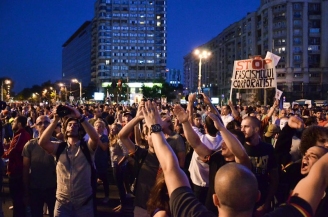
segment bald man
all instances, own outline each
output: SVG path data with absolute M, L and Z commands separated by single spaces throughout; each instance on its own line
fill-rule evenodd
M 214 203 L 218 208 L 220 216 L 231 217 L 252 217 L 252 213 L 253 207 L 259 197 L 257 186 L 257 181 L 252 172 L 243 166 L 235 163 L 231 163 L 223 166 L 219 170 L 215 180 L 215 195 L 213 195 Z M 215 215 L 207 210 L 195 197 L 192 191 L 188 180 L 185 174 L 179 167 L 178 161 L 172 149 L 167 143 L 163 132 L 156 130 L 150 134 L 153 141 L 155 151 L 163 171 L 170 199 L 170 207 L 172 216 L 199 216 L 214 217 Z M 322 198 L 325 189 L 328 185 L 328 154 L 326 154 L 314 164 L 308 176 L 301 180 L 295 188 L 289 203 L 278 208 L 274 211 L 265 215 L 266 217 L 273 216 L 284 216 L 301 217 L 312 216 Z M 149 128 L 153 128 L 156 124 L 160 123 L 161 119 L 156 108 L 156 104 L 149 101 L 142 110 L 146 123 Z
M 39 138 L 35 138 L 26 143 L 24 147 L 22 152 L 23 160 L 23 179 L 25 192 L 24 199 L 25 205 L 31 207 L 32 216 L 43 216 L 43 206 L 45 202 L 48 206 L 49 214 L 50 217 L 54 216 L 54 207 L 56 199 L 55 192 L 56 194 L 56 164 L 55 160 L 53 156 L 48 154 L 45 150 L 38 145 Z M 42 115 L 36 119 L 36 129 L 38 132 L 39 137 L 43 134 L 44 130 L 50 125 L 50 120 L 48 116 Z M 52 138 L 53 141 L 57 139 Z

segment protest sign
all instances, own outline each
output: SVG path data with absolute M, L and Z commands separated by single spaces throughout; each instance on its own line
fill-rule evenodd
M 281 100 L 280 99 L 282 95 L 283 91 L 282 91 L 278 89 L 276 89 L 275 99 L 276 97 L 277 100 Z
M 238 60 L 234 62 L 234 66 L 231 87 L 233 89 L 243 89 L 276 88 L 276 70 L 272 60 L 270 59 L 264 59 L 258 58 L 255 59 Z

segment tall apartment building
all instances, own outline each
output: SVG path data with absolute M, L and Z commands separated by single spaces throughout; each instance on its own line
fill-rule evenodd
M 171 85 L 174 86 L 179 86 L 177 85 L 182 84 L 184 83 L 183 79 L 183 75 L 180 70 L 176 69 L 167 69 L 166 75 L 166 79 L 165 81 Z
M 95 16 L 92 22 L 92 40 L 91 63 L 91 81 L 94 82 L 99 90 L 107 86 L 109 81 L 121 79 L 131 82 L 135 81 L 144 82 L 163 77 L 166 69 L 166 60 L 167 56 L 166 45 L 166 39 L 167 35 L 166 30 L 166 0 L 97 0 L 95 3 Z
M 328 1 L 316 0 L 300 0 L 296 1 L 276 0 L 262 0 L 260 6 L 257 11 L 248 14 L 241 20 L 232 24 L 213 39 L 198 47 L 198 49 L 206 49 L 211 51 L 212 55 L 202 67 L 202 86 L 211 89 L 211 94 L 220 97 L 224 95 L 226 100 L 230 93 L 231 79 L 233 68 L 234 60 L 247 59 L 251 56 L 260 55 L 264 58 L 267 51 L 270 51 L 277 55 L 282 56 L 276 68 L 277 74 L 277 83 L 278 89 L 282 90 L 287 101 L 303 98 L 318 99 L 327 99 L 328 93 Z M 190 90 L 197 91 L 198 69 L 199 58 L 192 53 L 188 53 L 184 58 L 184 65 L 185 83 Z M 264 95 L 259 94 L 262 103 Z M 242 90 L 241 93 L 248 93 Z
M 71 79 L 75 78 L 76 79 L 82 82 L 83 86 L 87 86 L 90 82 L 91 78 L 91 22 L 87 21 L 79 27 L 75 32 L 62 46 L 62 78 L 64 82 L 65 80 L 69 83 Z

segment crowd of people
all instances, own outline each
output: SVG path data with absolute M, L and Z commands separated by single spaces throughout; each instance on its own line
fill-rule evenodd
M 17 103 L 1 104 L 1 139 L 3 164 L 1 172 L 8 175 L 10 195 L 13 202 L 13 217 L 43 216 L 45 203 L 50 216 L 97 216 L 96 198 L 97 186 L 102 184 L 105 196 L 101 202 L 107 205 L 111 193 L 109 189 L 109 171 L 112 172 L 119 193 L 120 205 L 114 208 L 112 212 L 122 212 L 127 206 L 128 198 L 134 197 L 134 217 L 207 216 L 317 216 L 327 216 L 328 208 L 327 190 L 328 180 L 328 107 L 312 107 L 295 105 L 291 108 L 281 109 L 277 99 L 272 106 L 234 106 L 230 100 L 226 106 L 214 106 L 205 94 L 189 94 L 187 105 L 171 104 L 163 104 L 147 99 L 131 105 L 110 104 L 40 106 L 27 103 Z

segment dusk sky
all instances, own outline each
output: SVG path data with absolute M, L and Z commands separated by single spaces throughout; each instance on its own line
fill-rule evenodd
M 0 77 L 8 77 L 14 80 L 16 93 L 27 87 L 31 87 L 35 84 L 39 85 L 48 80 L 55 81 L 61 79 L 62 55 L 62 44 L 87 20 L 91 20 L 94 15 L 94 6 L 95 0 L 0 0 Z M 246 16 L 247 12 L 255 11 L 260 6 L 260 0 L 167 0 L 167 24 L 168 42 L 167 47 L 168 53 L 167 68 L 183 69 L 183 56 L 189 53 L 196 47 L 207 42 L 214 37 L 231 24 Z

